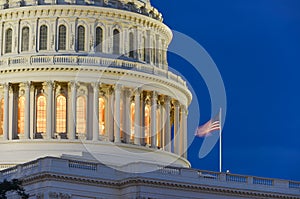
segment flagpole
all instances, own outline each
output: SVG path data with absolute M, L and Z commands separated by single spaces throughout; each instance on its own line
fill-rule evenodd
M 219 137 L 220 135 L 219 142 L 219 172 L 222 172 L 222 119 L 221 121 L 222 117 L 222 108 L 220 108 L 219 117 L 220 126 L 219 131 Z

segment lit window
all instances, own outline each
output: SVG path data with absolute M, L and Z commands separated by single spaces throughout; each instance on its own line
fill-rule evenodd
M 135 103 L 131 103 L 130 110 L 131 127 L 130 132 L 130 139 L 133 140 L 134 138 L 135 122 Z
M 58 50 L 66 50 L 66 27 L 64 25 L 60 25 L 59 28 L 59 34 L 58 41 L 59 39 L 58 44 Z
M 96 29 L 96 45 L 95 43 L 96 52 L 102 52 L 103 35 L 103 31 L 102 28 L 98 27 Z
M 134 58 L 134 36 L 132 32 L 129 34 L 129 57 Z
M 28 27 L 24 27 L 22 30 L 22 38 L 21 45 L 21 49 L 22 53 L 24 51 L 28 51 L 29 49 L 29 29 Z
M 56 132 L 59 133 L 65 133 L 66 131 L 66 112 L 67 114 L 66 107 L 66 97 L 62 95 L 61 95 L 57 97 L 56 106 Z
M 103 98 L 99 98 L 99 129 L 101 133 L 100 135 L 105 135 L 105 102 Z
M 46 25 L 42 25 L 40 28 L 40 42 L 39 49 L 42 50 L 47 50 L 47 41 L 48 33 L 48 29 Z
M 4 99 L 1 99 L 0 104 L 0 135 L 3 135 L 3 129 L 4 115 Z
M 18 128 L 18 134 L 23 134 L 24 132 L 24 117 L 25 101 L 25 97 L 21 96 L 20 98 L 19 96 L 18 103 L 18 126 L 17 124 Z
M 120 33 L 116 28 L 113 32 L 113 54 L 120 54 Z
M 86 133 L 86 100 L 84 96 L 79 96 L 77 99 L 77 116 L 76 120 L 77 124 L 76 125 L 77 129 L 77 133 Z
M 36 125 L 37 129 L 37 133 L 46 133 L 46 97 L 42 95 L 40 95 L 37 99 L 37 111 L 36 109 L 37 115 L 37 120 Z
M 77 50 L 80 51 L 84 51 L 85 49 L 85 28 L 82 26 L 78 26 L 77 42 Z
M 5 53 L 11 53 L 12 51 L 12 29 L 10 28 L 6 30 L 5 39 Z
M 148 105 L 146 105 L 145 110 L 145 142 L 148 144 L 150 144 L 150 106 Z

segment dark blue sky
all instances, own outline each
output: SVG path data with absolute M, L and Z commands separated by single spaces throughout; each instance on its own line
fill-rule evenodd
M 165 23 L 172 29 L 183 33 L 191 37 L 201 44 L 208 52 L 218 67 L 225 85 L 227 96 L 227 114 L 226 121 L 223 131 L 223 164 L 224 170 L 228 169 L 233 173 L 298 180 L 300 181 L 300 61 L 300 0 L 234 0 L 226 1 L 214 0 L 206 1 L 196 0 L 184 1 L 152 0 L 152 4 L 163 13 Z M 186 61 L 170 53 L 169 64 L 181 72 L 189 80 L 197 94 L 201 110 L 200 124 L 204 123 L 210 119 L 210 100 L 207 88 L 200 76 L 194 76 L 193 67 Z M 195 138 L 189 150 L 189 159 L 193 167 L 206 170 L 218 170 L 218 145 L 206 158 L 198 159 L 198 152 L 203 140 L 202 138 Z

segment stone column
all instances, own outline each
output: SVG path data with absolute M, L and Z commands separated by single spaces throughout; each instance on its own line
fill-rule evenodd
M 135 116 L 134 121 L 135 119 L 134 124 L 134 144 L 139 145 L 141 144 L 140 139 L 141 141 L 140 124 L 140 91 L 139 89 L 135 91 Z
M 178 155 L 179 155 L 179 148 L 180 140 L 179 142 L 180 138 L 179 134 L 180 128 L 180 124 L 179 111 L 180 107 L 178 101 L 175 101 L 173 102 L 174 106 L 174 153 Z
M 4 140 L 8 140 L 9 136 L 8 137 L 9 128 L 9 124 L 8 126 L 9 122 L 9 85 L 10 84 L 6 83 L 3 85 L 4 89 L 4 111 L 3 128 L 3 134 L 4 132 L 3 138 Z
M 24 138 L 26 139 L 30 139 L 30 108 L 31 110 L 30 101 L 30 82 L 26 82 L 25 84 L 24 82 L 25 98 L 25 102 L 24 119 Z
M 157 94 L 154 90 L 151 97 L 151 109 L 150 126 L 151 142 L 151 148 L 156 148 L 156 130 L 157 132 L 156 125 L 156 118 L 157 102 Z
M 142 91 L 141 94 L 140 99 L 141 97 L 140 106 L 140 129 L 141 133 L 140 131 L 141 139 L 140 139 L 141 141 L 141 145 L 145 145 L 145 97 Z
M 17 134 L 16 129 L 17 131 L 17 113 L 16 92 L 16 88 L 12 85 L 10 85 L 9 88 L 9 107 L 9 128 L 8 133 L 9 131 L 9 136 L 8 136 L 10 140 L 14 139 L 15 138 Z
M 116 143 L 120 143 L 121 139 L 120 141 L 120 101 L 121 87 L 120 85 L 116 85 L 115 88 L 115 100 L 114 121 L 114 142 Z
M 158 125 L 158 140 L 159 140 L 158 144 L 160 148 L 163 148 L 164 144 L 164 130 L 163 126 L 164 122 L 164 117 L 163 102 L 161 98 L 160 99 L 158 102 L 158 113 L 159 117 L 157 119 L 158 123 L 157 127 Z
M 53 96 L 54 82 L 52 81 L 48 81 L 46 82 L 47 86 L 47 106 L 46 111 L 47 109 L 46 122 L 46 135 L 47 139 L 52 139 L 53 135 L 53 102 Z
M 34 137 L 36 129 L 36 114 L 35 97 L 35 86 L 31 84 L 30 89 L 30 138 L 33 139 L 34 139 Z
M 123 126 L 123 130 L 124 136 L 123 134 L 126 143 L 128 143 L 130 142 L 131 132 L 131 91 L 129 90 L 124 90 L 123 107 L 123 121 L 124 121 Z
M 179 139 L 179 155 L 184 156 L 185 149 L 184 148 L 184 141 L 185 143 L 184 136 L 185 132 L 184 131 L 184 125 L 185 111 L 185 107 L 186 106 L 182 105 L 180 107 L 180 126 L 179 137 L 178 135 Z
M 72 80 L 69 84 L 71 92 L 70 95 L 71 96 L 70 101 L 70 108 L 68 118 L 68 123 L 69 139 L 74 140 L 76 137 L 76 120 L 77 96 L 77 86 L 78 88 L 77 82 L 73 81 Z
M 107 105 L 107 122 L 106 120 L 107 132 L 109 141 L 113 142 L 114 140 L 114 119 L 113 115 L 114 111 L 114 101 L 113 90 L 114 89 L 110 88 L 107 93 L 108 94 Z
M 164 146 L 166 151 L 171 152 L 171 133 L 170 116 L 170 100 L 171 100 L 169 96 L 166 96 L 164 100 L 165 117 L 164 124 Z
M 187 107 L 184 107 L 183 122 L 183 157 L 186 158 L 187 158 L 188 143 L 187 140 L 188 142 L 187 133 L 188 133 L 187 130 L 187 120 L 188 112 L 186 108 Z
M 99 84 L 98 82 L 94 82 L 92 83 L 93 91 L 93 136 L 92 140 L 94 141 L 98 141 L 99 139 Z

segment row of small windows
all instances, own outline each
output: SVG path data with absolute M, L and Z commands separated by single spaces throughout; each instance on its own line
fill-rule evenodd
M 58 50 L 66 50 L 67 44 L 67 30 L 65 25 L 60 25 L 58 29 Z M 39 50 L 47 50 L 48 48 L 48 28 L 46 25 L 42 25 L 41 27 L 40 25 L 39 38 Z M 86 44 L 85 37 L 86 31 L 84 26 L 80 25 L 77 29 L 77 51 L 85 51 L 85 42 Z M 29 51 L 29 27 L 23 27 L 21 33 L 21 52 L 28 51 Z M 5 38 L 5 53 L 11 53 L 12 51 L 12 44 L 13 32 L 11 28 L 6 29 Z M 96 29 L 96 37 L 95 48 L 96 52 L 102 52 L 103 32 L 102 28 L 98 27 Z M 114 34 L 113 43 L 114 43 L 113 48 L 113 53 L 115 54 L 119 54 L 120 52 L 120 33 L 119 31 L 115 29 L 113 33 Z
M 142 37 L 140 50 L 141 52 L 140 56 L 141 60 L 150 62 L 150 59 L 154 63 L 161 63 L 163 58 L 161 54 L 165 53 L 161 51 L 156 51 L 156 46 L 153 40 L 151 51 L 152 52 L 148 51 L 149 57 L 147 58 L 147 51 L 145 47 L 146 45 L 146 38 Z M 77 27 L 76 42 L 77 40 L 76 47 L 76 51 L 85 51 L 86 45 L 86 30 L 84 26 L 80 25 Z M 65 25 L 60 25 L 58 28 L 58 35 L 57 50 L 67 50 L 67 29 Z M 42 25 L 39 29 L 39 43 L 38 50 L 48 50 L 48 33 L 49 31 L 47 25 Z M 23 27 L 21 33 L 21 52 L 29 51 L 30 32 L 29 27 Z M 103 31 L 101 27 L 97 27 L 95 31 L 95 45 L 94 47 L 96 52 L 103 52 Z M 120 54 L 120 31 L 117 29 L 113 29 L 113 48 L 112 50 L 113 54 Z M 10 28 L 8 28 L 5 33 L 5 53 L 12 53 L 12 46 L 13 30 Z M 136 57 L 135 42 L 135 36 L 131 31 L 129 34 L 129 51 L 128 56 L 132 58 Z M 159 55 L 155 53 L 160 52 Z M 164 43 L 164 40 L 161 41 Z

